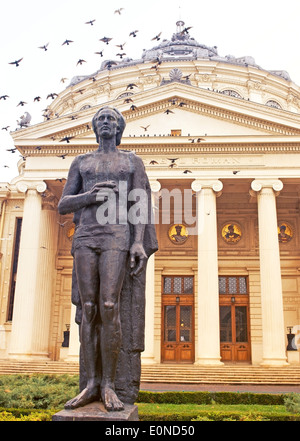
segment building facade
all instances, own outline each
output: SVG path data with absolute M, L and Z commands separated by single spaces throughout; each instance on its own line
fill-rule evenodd
M 19 174 L 9 183 L 2 183 L 0 190 L 0 252 L 0 358 L 77 360 L 79 347 L 75 311 L 71 303 L 71 280 L 73 261 L 70 253 L 74 228 L 72 216 L 59 216 L 57 206 L 73 157 L 97 148 L 91 124 L 92 117 L 100 107 L 106 105 L 117 107 L 127 120 L 120 148 L 135 151 L 143 160 L 151 186 L 159 250 L 149 261 L 147 269 L 145 350 L 142 357 L 142 363 L 189 363 L 215 365 L 231 362 L 270 366 L 299 365 L 300 313 L 300 90 L 284 71 L 267 71 L 256 65 L 252 57 L 219 56 L 216 49 L 198 43 L 185 31 L 183 22 L 178 22 L 172 38 L 143 53 L 140 60 L 105 61 L 98 72 L 86 77 L 75 77 L 67 88 L 52 102 L 42 123 L 12 132 L 15 145 L 24 158 L 19 161 Z M 293 340 L 287 338 L 288 333 L 296 334 Z

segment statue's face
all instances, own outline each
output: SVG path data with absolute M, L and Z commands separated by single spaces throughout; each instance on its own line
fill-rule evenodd
M 113 111 L 109 109 L 102 110 L 99 114 L 95 119 L 95 130 L 100 137 L 101 138 L 109 139 L 117 136 L 115 135 L 119 132 L 119 128 L 117 118 L 114 111 Z

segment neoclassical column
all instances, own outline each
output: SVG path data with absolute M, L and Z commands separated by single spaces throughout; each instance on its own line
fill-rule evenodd
M 38 268 L 36 282 L 36 296 L 34 305 L 33 320 L 32 345 L 32 355 L 42 357 L 49 357 L 49 339 L 51 315 L 51 304 L 54 280 L 55 262 L 57 247 L 58 228 L 57 199 L 52 193 L 46 190 L 42 200 L 42 205 L 39 242 L 38 261 Z
M 262 321 L 263 341 L 263 358 L 262 365 L 273 365 L 277 366 L 286 365 L 285 337 L 283 307 L 282 288 L 280 258 L 277 227 L 276 196 L 282 189 L 284 184 L 279 180 L 254 180 L 251 184 L 252 194 L 254 191 L 257 195 L 258 211 L 259 239 L 260 271 L 261 285 Z
M 20 358 L 27 358 L 32 356 L 33 348 L 32 346 L 34 337 L 33 332 L 35 327 L 34 325 L 35 305 L 38 295 L 36 287 L 37 274 L 40 268 L 39 263 L 39 258 L 40 244 L 39 239 L 41 219 L 42 198 L 40 194 L 46 190 L 46 184 L 41 181 L 37 182 L 23 181 L 16 184 L 18 191 L 25 193 L 23 217 L 20 244 L 17 276 L 14 303 L 12 326 L 9 353 L 11 357 Z
M 71 308 L 70 329 L 69 343 L 68 354 L 66 361 L 75 362 L 79 362 L 80 345 L 79 338 L 79 326 L 75 321 L 76 311 L 76 307 L 72 302 Z
M 145 349 L 141 356 L 143 364 L 151 363 L 155 363 L 154 344 L 154 324 L 155 302 L 155 257 L 153 253 L 148 260 L 146 272 L 146 285 L 145 294 L 146 298 L 145 317 Z M 151 191 L 153 212 L 153 218 L 152 220 L 155 224 L 156 217 L 158 213 L 158 199 L 161 186 L 160 182 L 156 180 L 150 180 Z
M 192 190 L 196 192 L 197 196 L 197 219 L 198 241 L 198 287 L 197 292 L 198 314 L 198 339 L 195 364 L 212 365 L 221 365 L 220 347 L 219 300 L 218 273 L 218 255 L 217 232 L 216 198 L 220 195 L 223 187 L 222 182 L 217 180 L 212 181 L 198 180 L 192 181 Z

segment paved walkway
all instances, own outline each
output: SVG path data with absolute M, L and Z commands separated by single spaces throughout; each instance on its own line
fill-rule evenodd
M 297 385 L 236 385 L 200 384 L 179 384 L 157 383 L 151 383 L 141 382 L 140 386 L 140 390 L 147 391 L 159 392 L 168 391 L 197 391 L 220 392 L 241 392 L 264 393 L 273 393 L 277 394 L 288 393 L 300 393 L 300 385 L 296 386 Z

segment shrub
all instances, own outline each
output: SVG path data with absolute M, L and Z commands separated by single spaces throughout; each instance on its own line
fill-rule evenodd
M 295 413 L 300 413 L 300 394 L 292 393 L 290 394 L 288 394 L 284 399 L 284 403 L 287 410 L 287 411 Z

